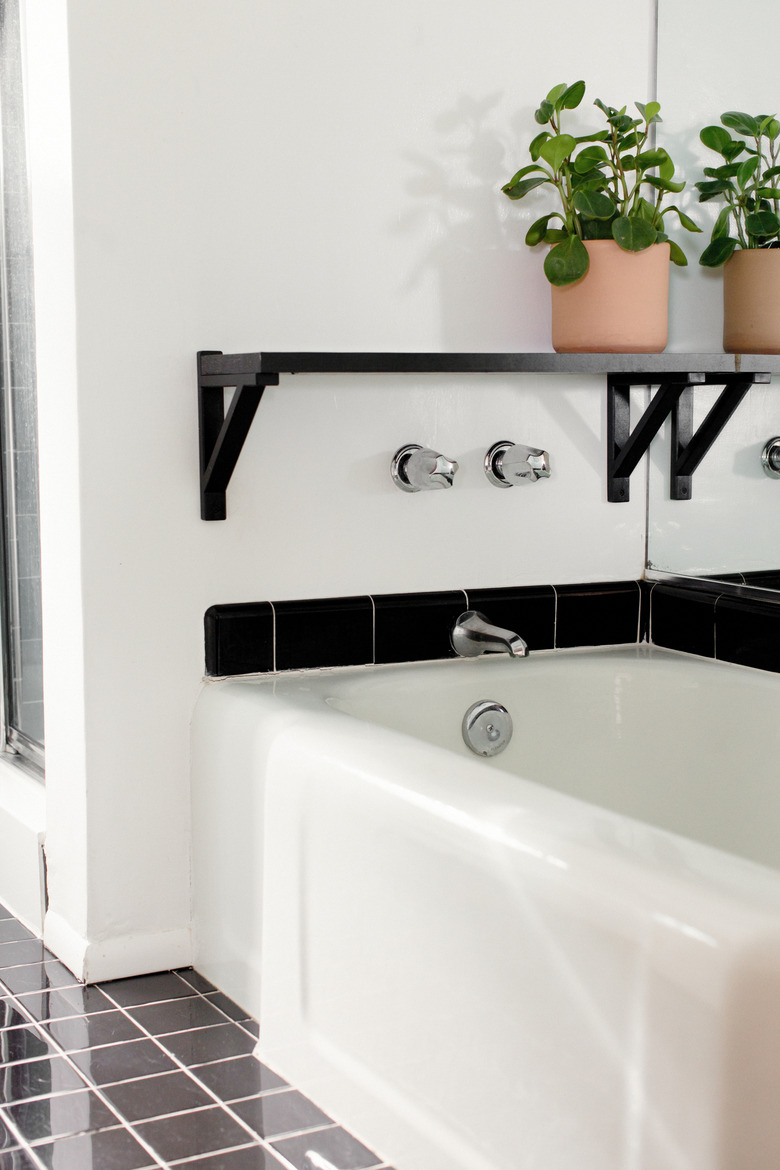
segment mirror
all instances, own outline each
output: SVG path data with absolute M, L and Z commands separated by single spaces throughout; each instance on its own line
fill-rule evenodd
M 698 203 L 694 183 L 704 177 L 702 167 L 716 165 L 714 154 L 699 143 L 700 128 L 719 123 L 721 113 L 730 109 L 780 114 L 780 84 L 777 80 L 776 49 L 780 35 L 780 7 L 772 0 L 747 0 L 747 12 L 721 0 L 658 0 L 658 98 L 663 119 L 658 138 L 669 150 L 689 184 L 679 204 L 703 229 L 702 235 L 683 234 L 690 267 L 672 272 L 670 300 L 670 348 L 687 354 L 722 351 L 722 272 L 700 268 L 697 258 L 708 240 L 722 202 Z M 669 500 L 670 423 L 666 425 L 649 450 L 647 568 L 679 576 L 703 577 L 780 591 L 780 478 L 769 478 L 760 459 L 768 441 L 780 435 L 780 371 L 768 386 L 754 385 L 694 474 L 691 501 Z M 719 394 L 719 387 L 705 387 L 695 390 L 694 426 L 698 426 Z M 749 53 L 741 51 L 741 36 L 749 36 Z M 780 357 L 771 358 L 771 367 L 780 370 Z

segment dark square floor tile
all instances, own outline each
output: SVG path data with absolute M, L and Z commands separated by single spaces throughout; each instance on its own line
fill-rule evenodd
M 288 1083 L 253 1056 L 249 1055 L 205 1065 L 194 1070 L 194 1075 L 224 1102 L 229 1102 L 286 1087 Z
M 41 1021 L 116 1010 L 115 1005 L 95 986 L 78 985 L 70 988 L 30 993 L 17 997 L 19 1005 L 35 1019 Z
M 230 1108 L 239 1116 L 261 1137 L 270 1138 L 311 1128 L 321 1127 L 329 1124 L 331 1120 L 327 1115 L 298 1091 L 292 1089 L 231 1103 Z
M 0 1066 L 13 1062 L 24 1061 L 44 1057 L 55 1052 L 52 1044 L 35 1030 L 33 1026 L 27 1027 L 17 1027 L 0 1032 Z
M 191 968 L 185 968 L 183 969 L 178 969 L 175 973 L 196 990 L 202 993 L 215 992 L 219 989 L 201 974 Z
M 112 1127 L 117 1124 L 117 1118 L 99 1098 L 95 1093 L 87 1089 L 80 1091 L 8 1105 L 4 1110 L 29 1144 L 39 1141 Z
M 46 948 L 40 940 L 32 938 L 15 942 L 8 942 L 0 944 L 0 970 L 27 964 L 41 962 L 45 959 L 54 959 L 53 954 Z
M 275 602 L 275 670 L 284 670 L 343 666 L 367 664 L 373 662 L 373 606 L 368 596 L 352 596 Z
M 556 595 L 552 586 L 467 590 L 469 607 L 483 613 L 489 623 L 513 631 L 521 636 L 531 651 L 553 648 L 555 643 L 555 629 Z
M 255 1038 L 234 1023 L 226 1023 L 192 1031 L 176 1033 L 161 1037 L 159 1043 L 172 1053 L 185 1065 L 194 1066 L 254 1052 Z
M 169 1071 L 173 1071 L 176 1067 L 173 1061 L 150 1039 L 137 1041 L 74 1052 L 70 1059 L 97 1085 L 104 1085 Z
M 640 595 L 638 582 L 629 581 L 556 586 L 557 601 L 556 620 L 556 648 L 565 648 L 632 643 L 639 641 Z
M 35 935 L 14 918 L 11 917 L 0 921 L 0 944 L 14 941 L 27 940 L 35 940 Z
M 246 1144 L 250 1138 L 245 1129 L 220 1107 L 216 1106 L 204 1110 L 194 1111 L 174 1117 L 168 1117 L 140 1123 L 135 1126 L 136 1131 L 155 1151 L 164 1161 L 172 1161 L 209 1152 L 228 1149 Z
M 206 996 L 208 1002 L 216 1007 L 225 1015 L 236 1022 L 240 1022 L 244 1023 L 251 1019 L 249 1013 L 242 1008 L 223 993 L 219 992 L 211 993 Z
M 161 973 L 111 981 L 99 984 L 100 989 L 117 1004 L 123 1007 L 134 1007 L 194 995 L 196 991 L 171 971 Z
M 204 620 L 206 673 L 211 676 L 234 675 L 272 671 L 274 667 L 274 620 L 273 609 L 269 602 L 215 605 L 207 609 Z
M 373 597 L 375 608 L 375 661 L 379 664 L 442 659 L 456 656 L 450 641 L 450 633 L 459 615 L 469 608 L 465 593 L 460 590 L 441 592 L 377 595 Z
M 0 980 L 13 995 L 21 995 L 28 992 L 41 991 L 53 988 L 79 986 L 79 981 L 63 964 L 56 960 L 48 960 L 42 963 L 13 967 L 0 972 Z
M 97 1170 L 142 1170 L 157 1165 L 128 1129 L 118 1128 L 60 1139 L 53 1143 L 36 1146 L 35 1153 L 50 1170 L 86 1170 L 90 1168 Z
M 61 1048 L 68 1052 L 134 1040 L 140 1040 L 144 1035 L 140 1028 L 120 1010 L 108 1012 L 49 1021 L 43 1026 Z
M 260 1028 L 259 1024 L 256 1020 L 250 1019 L 246 1019 L 239 1022 L 239 1026 L 253 1036 L 256 1041 L 259 1037 Z
M 216 1008 L 199 995 L 142 1007 L 128 1009 L 133 1019 L 151 1034 L 157 1036 L 187 1030 L 195 1029 L 225 1022 L 225 1016 Z
M 130 1123 L 215 1105 L 213 1099 L 189 1076 L 181 1071 L 144 1078 L 106 1087 L 102 1090 L 114 1106 Z
M 0 1150 L 5 1151 L 5 1150 L 14 1149 L 19 1147 L 19 1142 L 0 1114 Z
M 32 1158 L 22 1148 L 17 1150 L 0 1152 L 0 1170 L 39 1170 L 37 1163 L 33 1162 Z
M 299 1135 L 273 1142 L 274 1147 L 298 1170 L 311 1170 L 312 1165 L 327 1165 L 335 1170 L 363 1170 L 380 1165 L 383 1160 L 339 1127 L 314 1131 L 305 1135 Z M 322 1161 L 315 1163 L 310 1154 L 318 1155 Z
M 182 1163 L 173 1163 L 183 1170 L 286 1170 L 281 1161 L 258 1144 L 248 1147 L 211 1155 Z
M 28 1016 L 23 1014 L 19 1009 L 19 1006 L 14 999 L 10 998 L 0 1001 L 0 1030 L 22 1026 L 29 1026 L 31 1022 Z
M 73 1091 L 85 1088 L 84 1082 L 77 1073 L 63 1057 L 54 1056 L 49 1059 L 39 1059 L 8 1065 L 0 1069 L 0 1104 L 6 1104 L 67 1091 Z

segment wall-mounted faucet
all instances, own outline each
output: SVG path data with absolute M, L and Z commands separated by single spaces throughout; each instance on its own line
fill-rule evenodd
M 769 476 L 775 478 L 780 478 L 780 437 L 773 437 L 767 441 L 762 452 L 761 461 L 764 472 Z
M 416 444 L 408 444 L 396 451 L 391 464 L 391 473 L 393 481 L 404 492 L 415 492 L 448 488 L 452 486 L 454 476 L 458 469 L 457 463 L 434 451 Z
M 539 478 L 548 478 L 551 474 L 549 454 L 543 450 L 505 441 L 501 441 L 493 445 L 486 454 L 484 462 L 485 473 L 489 481 L 495 486 L 506 488 L 521 484 L 535 483 Z
M 452 646 L 458 655 L 465 657 L 473 657 L 496 653 L 505 653 L 517 658 L 527 656 L 529 652 L 526 642 L 515 632 L 491 625 L 481 612 L 469 610 L 461 614 L 456 621 L 450 636 Z

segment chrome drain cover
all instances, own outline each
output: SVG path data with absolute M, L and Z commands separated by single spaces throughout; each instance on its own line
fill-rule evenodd
M 512 720 L 506 708 L 499 703 L 491 700 L 480 700 L 469 707 L 462 721 L 462 734 L 465 743 L 475 754 L 486 757 L 495 756 L 504 750 L 511 740 L 513 728 Z

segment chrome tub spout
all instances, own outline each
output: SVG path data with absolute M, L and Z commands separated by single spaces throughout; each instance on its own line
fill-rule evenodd
M 528 648 L 526 643 L 517 633 L 490 624 L 484 615 L 474 610 L 467 610 L 459 616 L 451 632 L 451 644 L 458 655 L 465 657 L 474 657 L 496 653 L 504 653 L 516 658 L 528 656 Z

